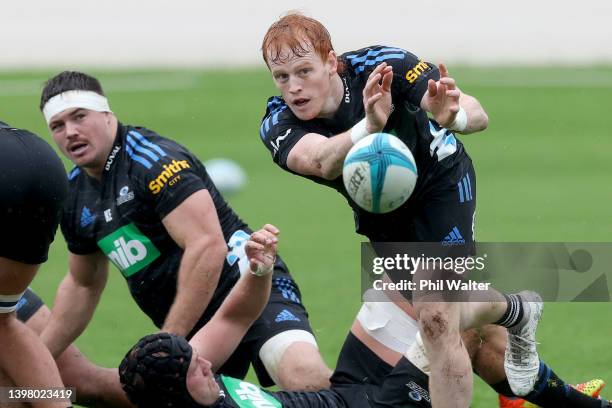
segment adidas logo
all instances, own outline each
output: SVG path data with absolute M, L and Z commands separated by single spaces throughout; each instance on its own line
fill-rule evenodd
M 275 322 L 280 323 L 278 322 L 289 321 L 299 321 L 301 320 L 285 308 L 284 310 L 283 310 L 279 313 L 275 319 Z
M 457 227 L 455 226 L 445 238 L 443 239 L 442 244 L 444 246 L 448 246 L 465 244 L 465 240 L 462 236 Z
M 80 224 L 81 227 L 84 228 L 93 223 L 96 217 L 87 207 L 83 207 L 81 215 Z

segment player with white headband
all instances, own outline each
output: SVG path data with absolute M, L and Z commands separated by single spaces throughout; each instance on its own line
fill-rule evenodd
M 59 150 L 77 166 L 69 173 L 69 193 L 60 224 L 69 249 L 70 271 L 59 288 L 51 318 L 41 337 L 54 356 L 58 355 L 85 329 L 96 307 L 107 278 L 109 260 L 116 266 L 127 281 L 131 294 L 145 314 L 162 330 L 190 337 L 211 318 L 246 268 L 243 244 L 252 232 L 224 200 L 212 182 L 200 160 L 182 146 L 148 129 L 121 124 L 113 113 L 97 79 L 81 72 L 63 72 L 48 81 L 42 92 L 40 108 Z M 238 349 L 221 369 L 222 373 L 243 378 L 251 362 L 263 385 L 277 384 L 286 389 L 317 389 L 328 386 L 331 372 L 321 358 L 298 287 L 280 256 L 275 265 L 270 298 L 261 318 L 252 326 Z

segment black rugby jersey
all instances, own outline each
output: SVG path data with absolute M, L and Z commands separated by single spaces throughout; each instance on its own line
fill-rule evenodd
M 418 198 L 420 192 L 426 190 L 440 175 L 438 163 L 443 162 L 443 167 L 450 167 L 454 161 L 462 157 L 463 146 L 453 133 L 441 127 L 420 108 L 421 99 L 426 92 L 429 78 L 436 81 L 440 78 L 438 67 L 400 48 L 377 45 L 341 54 L 340 59 L 344 68 L 340 75 L 345 88 L 344 98 L 332 119 L 317 118 L 305 122 L 296 117 L 282 98 L 275 96 L 268 99 L 267 108 L 260 127 L 260 137 L 272 154 L 274 162 L 284 169 L 293 173 L 287 166 L 288 155 L 297 142 L 307 133 L 316 133 L 329 137 L 345 132 L 365 117 L 362 93 L 370 74 L 380 63 L 385 62 L 393 67 L 392 96 L 392 112 L 383 131 L 397 136 L 406 144 L 413 154 L 417 165 L 418 177 L 414 192 L 406 204 L 396 210 L 386 214 L 373 214 L 361 209 L 349 197 L 345 189 L 341 175 L 332 181 L 313 176 L 303 176 L 318 183 L 332 187 L 345 196 L 355 213 L 357 231 L 373 239 L 383 231 L 398 225 L 410 207 Z M 394 240 L 403 240 L 400 235 Z
M 292 392 L 288 391 L 270 392 L 248 382 L 221 375 L 222 376 L 214 376 L 220 388 L 220 399 L 210 408 L 282 408 L 349 408 L 344 400 L 339 394 L 332 390 L 325 390 L 314 392 Z M 367 402 L 364 398 L 363 405 L 364 408 L 367 406 Z
M 85 255 L 101 250 L 120 271 L 127 281 L 131 293 L 141 309 L 151 318 L 157 327 L 161 328 L 175 296 L 178 272 L 183 251 L 168 234 L 161 220 L 193 193 L 206 188 L 212 197 L 226 242 L 230 243 L 230 249 L 217 288 L 209 305 L 194 330 L 202 326 L 212 315 L 239 277 L 238 260 L 232 248 L 236 242 L 246 240 L 250 233 L 247 225 L 234 213 L 217 190 L 200 161 L 184 147 L 149 130 L 141 127 L 119 125 L 115 141 L 108 158 L 100 181 L 89 176 L 77 166 L 69 173 L 69 194 L 62 216 L 61 227 L 71 253 Z

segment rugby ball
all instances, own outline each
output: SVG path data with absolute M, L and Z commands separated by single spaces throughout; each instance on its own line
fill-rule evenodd
M 343 177 L 344 185 L 349 196 L 358 206 L 367 211 L 378 214 L 386 213 L 395 210 L 407 201 L 414 189 L 417 179 L 417 168 L 413 155 L 409 149 L 400 139 L 393 135 L 384 133 L 377 133 L 368 136 L 356 143 L 347 154 L 343 167 Z
M 231 160 L 223 158 L 215 158 L 203 162 L 204 165 L 208 174 L 219 191 L 223 194 L 232 194 L 240 191 L 245 185 L 247 180 L 245 172 L 239 164 Z

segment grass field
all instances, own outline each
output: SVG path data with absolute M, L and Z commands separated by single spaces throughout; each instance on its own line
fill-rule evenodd
M 359 237 L 354 233 L 352 213 L 339 194 L 276 168 L 259 138 L 258 130 L 267 97 L 275 92 L 267 72 L 262 70 L 236 71 L 123 72 L 97 73 L 106 89 L 114 112 L 124 123 L 144 125 L 189 147 L 201 158 L 228 157 L 242 164 L 250 179 L 244 191 L 228 199 L 234 208 L 253 228 L 270 221 L 282 230 L 281 253 L 299 283 L 325 358 L 333 366 L 342 341 L 359 306 Z M 486 241 L 610 241 L 612 229 L 612 161 L 611 114 L 612 68 L 478 68 L 450 70 L 463 90 L 478 97 L 490 115 L 490 127 L 485 133 L 462 137 L 475 164 L 478 178 L 477 240 Z M 612 381 L 612 303 L 564 304 L 547 304 L 539 335 L 541 355 L 561 376 L 573 382 L 599 377 Z M 155 329 L 136 307 L 120 274 L 114 270 L 93 321 L 77 344 L 96 363 L 115 367 L 127 349 L 141 336 Z M 37 107 L 41 84 L 56 71 L 28 73 L 0 73 L 0 120 L 49 136 Z M 66 269 L 66 248 L 59 234 L 49 258 L 32 286 L 51 305 L 55 290 Z M 479 382 L 475 392 L 473 407 L 496 407 L 495 394 Z

